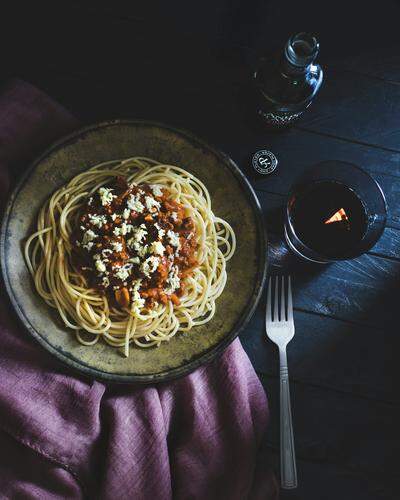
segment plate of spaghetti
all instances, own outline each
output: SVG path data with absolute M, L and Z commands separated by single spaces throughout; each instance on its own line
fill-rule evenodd
M 258 201 L 249 183 L 232 160 L 187 132 L 145 121 L 112 121 L 85 128 L 55 144 L 35 162 L 12 194 L 6 210 L 1 233 L 1 260 L 5 285 L 18 315 L 31 334 L 48 350 L 70 366 L 96 378 L 119 382 L 151 382 L 170 379 L 187 373 L 216 356 L 243 330 L 255 308 L 265 279 L 266 263 L 266 237 Z

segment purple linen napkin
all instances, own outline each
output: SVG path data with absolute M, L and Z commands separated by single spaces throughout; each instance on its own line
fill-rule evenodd
M 272 472 L 257 464 L 257 452 L 267 424 L 268 412 L 265 393 L 239 341 L 234 341 L 221 357 L 184 378 L 168 383 L 145 387 L 107 385 L 69 372 L 34 341 L 15 319 L 2 288 L 0 301 L 0 498 L 77 499 L 81 498 L 126 499 L 260 499 L 277 498 L 277 486 Z M 14 79 L 3 88 L 0 97 L 0 199 L 3 203 L 10 181 L 10 171 L 22 170 L 33 157 L 55 139 L 77 127 L 78 121 L 63 108 L 30 84 Z

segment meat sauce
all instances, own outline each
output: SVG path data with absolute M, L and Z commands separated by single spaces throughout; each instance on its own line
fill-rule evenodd
M 74 267 L 84 275 L 89 285 L 107 294 L 114 306 L 125 308 L 132 304 L 139 310 L 144 307 L 151 308 L 156 302 L 166 304 L 170 301 L 177 306 L 184 289 L 184 278 L 191 275 L 197 263 L 195 255 L 198 246 L 194 224 L 191 217 L 186 216 L 185 207 L 171 199 L 171 193 L 165 188 L 159 185 L 139 184 L 129 184 L 123 177 L 118 177 L 113 185 L 101 188 L 88 199 L 78 218 L 78 225 L 71 236 L 73 251 L 72 258 Z

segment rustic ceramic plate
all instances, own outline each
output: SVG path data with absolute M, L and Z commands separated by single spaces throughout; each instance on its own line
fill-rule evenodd
M 27 329 L 46 349 L 66 364 L 93 377 L 118 382 L 142 382 L 147 383 L 169 379 L 186 374 L 217 355 L 242 331 L 255 309 L 265 280 L 266 264 L 266 239 L 260 206 L 250 185 L 237 166 L 229 158 L 187 132 L 155 123 L 140 121 L 112 121 L 91 126 L 74 133 L 54 145 L 35 162 L 15 190 L 8 204 L 3 223 L 0 242 L 2 270 L 6 287 L 16 312 Z M 190 333 L 178 334 L 169 342 L 158 348 L 144 349 L 132 348 L 128 359 L 120 351 L 101 342 L 91 347 L 82 346 L 77 342 L 73 333 L 64 327 L 55 311 L 48 307 L 35 292 L 23 258 L 22 246 L 26 238 L 32 231 L 38 210 L 51 193 L 78 173 L 101 161 L 127 157 L 136 155 L 145 156 L 181 166 L 200 178 L 209 189 L 215 213 L 228 221 L 233 227 L 237 237 L 237 251 L 228 265 L 228 283 L 218 302 L 216 315 L 208 324 L 194 328 Z

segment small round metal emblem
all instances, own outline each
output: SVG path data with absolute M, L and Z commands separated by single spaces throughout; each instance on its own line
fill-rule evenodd
M 255 170 L 261 174 L 265 175 L 270 174 L 277 168 L 278 161 L 276 157 L 271 151 L 265 150 L 259 150 L 253 155 L 252 160 L 252 165 Z

